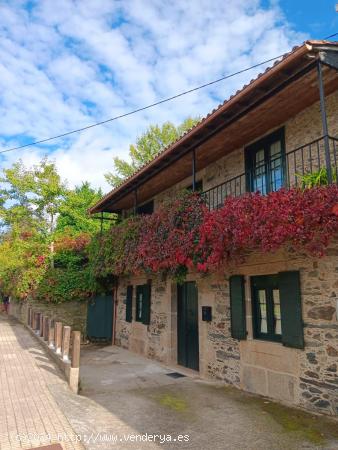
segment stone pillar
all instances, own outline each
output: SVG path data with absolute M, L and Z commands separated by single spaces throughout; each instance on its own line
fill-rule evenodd
M 35 331 L 37 335 L 40 335 L 40 327 L 41 319 L 41 315 L 40 313 L 36 313 L 36 327 Z
M 73 368 L 79 368 L 80 364 L 80 349 L 81 335 L 80 331 L 73 331 L 72 336 L 72 347 L 71 366 Z
M 40 337 L 43 337 L 44 327 L 44 316 L 42 313 L 40 314 L 39 333 Z
M 60 354 L 61 353 L 62 339 L 62 322 L 56 322 L 55 325 L 55 347 L 56 353 Z
M 45 341 L 47 341 L 49 336 L 49 319 L 46 315 L 44 318 L 44 319 L 43 336 Z
M 55 340 L 55 332 L 54 321 L 50 319 L 49 318 L 48 329 L 48 344 L 50 348 L 54 348 Z
M 70 339 L 71 331 L 71 327 L 69 326 L 64 326 L 63 329 L 62 348 L 62 356 L 63 360 L 67 361 L 69 359 Z

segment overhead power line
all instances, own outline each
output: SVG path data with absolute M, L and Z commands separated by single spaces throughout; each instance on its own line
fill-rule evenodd
M 281 58 L 286 55 L 285 53 L 266 60 L 219 78 L 210 82 L 206 83 L 166 98 L 145 106 L 141 107 L 120 115 L 76 129 L 60 134 L 46 138 L 34 141 L 33 142 L 10 148 L 6 149 L 0 151 L 0 154 L 9 152 L 44 143 L 61 138 L 74 134 L 115 121 L 122 118 L 133 115 L 137 113 L 154 107 L 173 100 L 204 88 L 215 84 L 241 74 Z M 338 35 L 338 32 L 324 38 L 322 40 L 326 40 Z

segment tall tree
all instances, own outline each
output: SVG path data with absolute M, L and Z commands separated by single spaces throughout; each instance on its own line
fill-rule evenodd
M 7 227 L 32 228 L 38 228 L 46 234 L 51 234 L 54 230 L 58 209 L 62 201 L 66 191 L 66 186 L 61 180 L 54 163 L 44 158 L 40 163 L 30 168 L 25 167 L 22 161 L 13 164 L 12 167 L 3 170 L 3 175 L 0 179 L 1 186 L 0 193 L 2 200 L 0 207 L 0 217 L 2 224 Z
M 96 203 L 102 196 L 102 191 L 99 189 L 95 189 L 90 186 L 89 182 L 83 182 L 81 186 L 77 186 L 74 190 L 69 190 L 65 195 L 64 199 L 59 208 L 59 213 L 56 228 L 56 233 L 70 232 L 73 234 L 80 232 L 86 232 L 91 234 L 99 231 L 100 227 L 99 221 L 94 219 L 88 215 L 88 209 Z
M 151 125 L 141 136 L 137 138 L 135 145 L 130 145 L 129 150 L 130 162 L 117 157 L 114 158 L 114 171 L 106 173 L 105 176 L 106 180 L 114 187 L 118 185 L 124 180 L 133 174 L 138 169 L 150 161 L 162 150 L 174 142 L 199 121 L 199 118 L 187 118 L 182 124 L 176 127 L 172 122 L 165 122 L 162 126 L 156 125 Z

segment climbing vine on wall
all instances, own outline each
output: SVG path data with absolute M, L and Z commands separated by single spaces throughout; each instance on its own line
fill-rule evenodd
M 282 190 L 264 196 L 258 193 L 245 195 L 241 197 L 228 197 L 220 209 L 209 211 L 206 206 L 202 197 L 197 194 L 184 193 L 177 198 L 162 205 L 151 215 L 138 216 L 130 218 L 113 227 L 102 236 L 95 239 L 91 246 L 91 263 L 95 275 L 114 274 L 164 273 L 182 280 L 189 269 L 205 272 L 213 270 L 225 270 L 228 266 L 241 263 L 250 252 L 257 251 L 265 253 L 284 248 L 290 251 L 318 257 L 322 256 L 331 239 L 338 233 L 338 186 L 332 185 L 302 190 L 298 189 Z

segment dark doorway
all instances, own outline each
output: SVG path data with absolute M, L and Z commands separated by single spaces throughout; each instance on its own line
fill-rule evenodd
M 197 287 L 195 282 L 186 282 L 183 284 L 178 286 L 177 331 L 178 329 L 178 364 L 194 370 L 199 370 L 199 345 L 198 322 L 198 294 Z
M 111 294 L 107 295 L 102 295 L 98 295 L 90 300 L 89 300 L 88 304 L 87 315 L 87 337 L 91 340 L 99 340 L 112 341 L 113 310 L 113 298 Z

